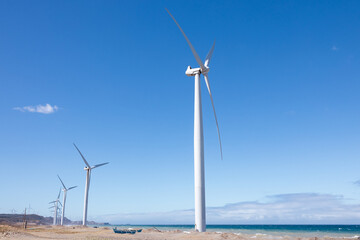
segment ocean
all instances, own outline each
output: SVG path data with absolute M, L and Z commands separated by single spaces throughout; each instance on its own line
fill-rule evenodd
M 254 239 L 258 236 L 263 238 L 267 236 L 272 237 L 290 236 L 291 237 L 333 237 L 356 238 L 360 237 L 360 225 L 207 225 L 207 232 L 230 233 L 242 234 L 251 235 Z M 178 230 L 186 232 L 194 230 L 194 225 L 112 225 L 112 227 L 125 228 L 141 228 L 145 229 L 150 228 L 156 228 L 160 230 Z

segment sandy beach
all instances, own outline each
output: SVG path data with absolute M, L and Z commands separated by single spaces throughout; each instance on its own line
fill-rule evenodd
M 228 233 L 223 233 L 209 232 L 203 233 L 182 231 L 178 230 L 168 231 L 161 231 L 154 229 L 145 229 L 140 233 L 136 233 L 135 235 L 127 234 L 115 234 L 111 228 L 105 227 L 96 228 L 77 226 L 67 226 L 63 227 L 59 226 L 36 226 L 25 229 L 17 227 L 5 225 L 0 225 L 0 239 L 25 239 L 23 240 L 31 239 L 85 239 L 94 240 L 117 239 L 134 239 L 145 240 L 143 239 L 152 240 L 161 240 L 186 239 L 203 240 L 208 239 L 212 240 L 223 239 L 283 239 L 306 239 L 310 240 L 331 239 L 350 239 L 345 237 L 326 237 L 320 238 L 314 237 L 310 238 L 283 236 L 255 235 Z M 351 238 L 355 240 L 360 238 Z

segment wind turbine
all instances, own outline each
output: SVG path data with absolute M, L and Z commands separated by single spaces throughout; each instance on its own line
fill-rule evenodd
M 205 81 L 210 97 L 215 118 L 217 129 L 220 146 L 221 160 L 222 158 L 222 148 L 218 123 L 208 77 L 209 67 L 209 63 L 213 53 L 215 45 L 215 41 L 206 57 L 204 64 L 195 50 L 190 41 L 172 14 L 166 9 L 167 12 L 174 21 L 182 33 L 186 40 L 196 60 L 200 67 L 194 68 L 188 67 L 185 73 L 188 76 L 195 76 L 195 86 L 194 109 L 194 153 L 195 197 L 195 230 L 201 232 L 206 232 L 206 220 L 205 197 L 205 184 L 204 161 L 204 150 L 203 127 L 202 112 L 200 80 L 200 74 L 204 76 Z
M 60 217 L 59 216 L 61 215 L 61 211 L 59 207 L 57 211 L 57 216 L 56 223 L 59 223 L 60 221 Z M 55 204 L 54 206 L 49 207 L 49 209 L 54 208 L 55 208 Z M 49 212 L 54 213 L 55 213 L 55 210 L 52 210 Z
M 82 154 L 78 148 L 75 144 L 75 143 L 73 144 L 81 156 L 86 166 L 85 165 L 84 169 L 87 173 L 86 178 L 85 190 L 84 203 L 83 222 L 83 225 L 86 226 L 87 224 L 87 214 L 88 200 L 88 196 L 89 188 L 90 184 L 91 170 L 98 167 L 108 164 L 109 162 L 104 163 L 95 165 L 91 167 Z
M 63 189 L 62 189 L 64 193 L 63 196 L 62 214 L 61 217 L 61 225 L 63 225 L 64 218 L 65 212 L 65 207 L 66 201 L 67 191 L 77 187 L 78 186 L 69 187 L 71 188 L 66 188 L 66 187 L 63 182 L 59 176 L 60 175 L 57 175 L 60 181 L 63 186 Z
M 62 205 L 59 199 L 60 197 L 61 191 L 61 187 L 57 198 L 55 201 L 49 202 L 49 204 L 53 203 L 55 204 L 51 207 L 49 208 L 55 208 L 54 210 L 54 214 L 53 225 L 56 225 L 57 224 L 58 212 L 58 204 Z

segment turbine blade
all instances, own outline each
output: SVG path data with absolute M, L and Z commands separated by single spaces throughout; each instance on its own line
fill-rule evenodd
M 61 189 L 60 187 L 59 193 L 57 198 L 57 202 L 59 198 L 61 193 Z
M 168 13 L 174 21 L 182 33 L 186 40 L 198 64 L 200 65 L 201 69 L 205 69 L 205 68 L 200 58 L 190 41 L 178 23 L 174 17 L 167 8 L 165 8 Z
M 87 167 L 91 168 L 89 164 L 84 157 L 78 148 L 75 144 L 74 142 L 73 144 L 81 156 L 84 162 L 87 166 Z
M 110 162 L 108 162 L 104 163 L 95 165 L 92 167 L 90 168 L 92 169 L 105 165 L 109 163 Z
M 206 57 L 204 65 L 206 66 L 204 67 L 208 67 L 212 56 L 214 50 L 215 44 L 216 41 L 214 41 L 213 45 Z
M 208 76 L 207 74 L 203 74 L 204 76 L 205 81 L 208 89 L 212 105 L 214 113 L 217 129 L 219 141 L 220 147 L 221 159 L 223 159 L 222 148 L 220 133 L 219 127 L 216 114 L 215 109 L 215 108 L 213 100 L 209 81 Z
M 64 188 L 65 190 L 66 188 L 63 182 L 59 176 L 60 175 L 57 175 L 62 184 Z
M 72 187 L 71 187 L 68 189 L 66 190 L 70 190 L 77 187 L 78 186 L 74 186 Z

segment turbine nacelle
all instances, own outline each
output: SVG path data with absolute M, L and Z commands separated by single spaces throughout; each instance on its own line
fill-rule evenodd
M 189 76 L 195 76 L 197 74 L 202 74 L 200 73 L 204 74 L 208 73 L 210 69 L 207 67 L 203 68 L 205 69 L 197 68 L 191 68 L 191 66 L 188 66 L 185 72 L 186 75 Z
M 201 68 L 191 68 L 191 66 L 188 66 L 185 72 L 186 75 L 189 76 L 195 76 L 196 74 L 200 74 L 201 72 Z

